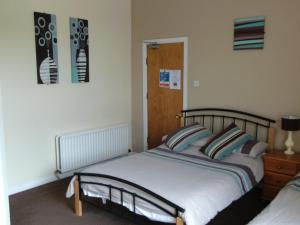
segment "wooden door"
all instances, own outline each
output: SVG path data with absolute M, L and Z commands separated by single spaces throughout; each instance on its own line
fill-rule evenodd
M 147 64 L 148 106 L 148 149 L 154 148 L 161 144 L 161 140 L 163 136 L 175 130 L 180 127 L 180 121 L 175 116 L 180 113 L 183 107 L 183 88 L 184 44 L 182 43 L 172 43 L 170 44 L 148 45 L 147 54 Z M 160 87 L 160 70 L 180 70 L 180 89 L 173 89 L 166 87 Z

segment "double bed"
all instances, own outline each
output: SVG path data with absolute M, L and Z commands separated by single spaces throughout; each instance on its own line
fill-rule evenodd
M 184 225 L 203 225 L 209 223 L 218 213 L 253 189 L 263 179 L 263 163 L 260 156 L 253 158 L 237 152 L 229 155 L 219 160 L 213 159 L 199 150 L 199 146 L 189 145 L 180 151 L 172 151 L 164 144 L 156 148 L 140 153 L 136 153 L 117 159 L 93 165 L 74 175 L 66 194 L 68 198 L 75 194 L 75 210 L 77 215 L 82 215 L 81 202 L 85 196 L 101 199 L 104 204 L 108 201 L 120 205 L 137 214 L 146 217 L 151 220 L 169 224 Z M 264 117 L 234 110 L 208 108 L 210 109 L 183 110 L 181 118 L 183 127 L 196 122 L 208 128 L 213 133 L 221 132 L 229 124 L 233 122 L 239 126 L 242 130 L 252 134 L 255 140 L 262 140 L 267 142 L 272 149 L 274 131 L 271 125 L 274 121 Z

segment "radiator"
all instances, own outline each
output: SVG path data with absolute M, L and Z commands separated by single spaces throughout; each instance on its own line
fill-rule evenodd
M 123 155 L 128 153 L 128 124 L 123 124 L 121 125 L 78 132 L 69 133 L 62 135 L 56 136 L 55 140 L 56 142 L 57 171 L 61 173 L 69 172 L 86 166 Z

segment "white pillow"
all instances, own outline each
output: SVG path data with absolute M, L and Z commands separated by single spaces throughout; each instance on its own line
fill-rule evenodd
M 166 139 L 168 135 L 164 135 L 162 138 L 162 142 L 164 142 Z
M 245 155 L 248 155 L 249 157 L 256 158 L 261 155 L 267 150 L 268 144 L 264 142 L 259 142 L 252 140 L 250 141 L 248 141 L 243 145 L 235 151 Z

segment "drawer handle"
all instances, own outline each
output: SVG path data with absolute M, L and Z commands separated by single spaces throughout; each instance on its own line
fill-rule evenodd
M 280 166 L 277 166 L 277 169 L 282 169 L 284 167 Z

